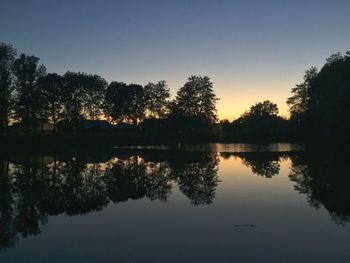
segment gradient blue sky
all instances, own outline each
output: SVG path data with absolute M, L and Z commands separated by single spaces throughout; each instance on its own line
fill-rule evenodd
M 286 99 L 290 94 L 290 90 L 294 85 L 302 80 L 304 70 L 312 66 L 320 67 L 329 55 L 338 51 L 343 52 L 350 48 L 350 1 L 262 1 L 194 1 L 154 1 L 150 0 L 136 1 L 72 1 L 0 0 L 0 40 L 14 45 L 18 51 L 39 56 L 50 72 L 64 73 L 68 70 L 98 74 L 110 81 L 114 80 L 144 84 L 162 79 L 166 80 L 173 95 L 183 84 L 189 75 L 196 74 L 209 75 L 214 83 L 215 90 L 220 99 L 218 105 L 219 117 L 232 119 L 237 117 L 255 102 L 267 99 L 277 102 L 282 115 L 287 115 Z

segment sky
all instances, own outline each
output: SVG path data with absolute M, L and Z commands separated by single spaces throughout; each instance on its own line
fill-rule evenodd
M 312 66 L 321 67 L 328 56 L 336 52 L 344 52 L 350 49 L 350 1 L 346 0 L 263 1 L 187 0 L 160 1 L 152 0 L 105 1 L 79 0 L 0 0 L 0 41 L 14 45 L 20 53 L 32 54 L 38 56 L 49 72 L 63 74 L 67 71 L 79 71 L 101 75 L 108 81 L 119 81 L 130 83 L 146 84 L 160 80 L 166 80 L 173 97 L 190 75 L 209 75 L 214 83 L 214 91 L 220 99 L 217 106 L 219 118 L 232 120 L 238 117 L 254 103 L 268 99 L 278 104 L 281 115 L 288 116 L 286 101 L 294 85 L 302 81 L 304 71 Z

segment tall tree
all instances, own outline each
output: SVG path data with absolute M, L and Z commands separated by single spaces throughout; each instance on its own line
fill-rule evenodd
M 185 116 L 192 117 L 197 117 L 205 119 L 209 123 L 213 123 L 217 121 L 217 113 L 216 104 L 218 100 L 213 90 L 213 84 L 208 76 L 196 76 L 192 75 L 194 76 L 189 77 L 187 82 L 184 85 L 178 92 L 176 97 L 175 104 L 176 108 Z
M 107 83 L 104 79 L 97 75 L 89 75 L 85 73 L 77 72 L 79 73 L 72 72 L 68 72 L 64 74 L 64 86 L 62 96 L 63 96 L 64 114 L 64 120 L 71 124 L 73 128 L 78 126 L 84 118 L 89 119 L 98 119 L 102 113 L 102 109 L 103 101 L 106 90 Z
M 292 91 L 293 95 L 287 102 L 290 106 L 291 120 L 297 120 L 304 128 L 299 130 L 309 138 L 312 134 L 312 138 L 330 138 L 344 140 L 348 140 L 348 135 L 350 131 L 350 124 L 349 119 L 350 113 L 350 109 L 349 105 L 350 101 L 350 53 L 349 51 L 344 55 L 337 53 L 332 55 L 326 59 L 326 62 L 319 72 L 314 68 L 307 70 L 304 77 L 304 82 L 296 86 Z
M 310 105 L 309 112 L 313 127 L 316 132 L 325 131 L 341 133 L 347 138 L 350 130 L 350 121 L 349 123 L 350 110 L 349 106 L 350 102 L 350 53 L 349 51 L 344 55 L 338 53 L 330 56 L 327 60 L 325 65 L 321 69 L 316 78 L 312 81 L 310 89 Z
M 46 70 L 44 66 L 39 64 L 39 58 L 35 56 L 31 56 L 22 54 L 15 60 L 13 67 L 16 78 L 16 94 L 14 106 L 15 108 L 15 118 L 20 121 L 24 128 L 26 132 L 30 131 L 35 132 L 39 124 L 45 117 L 43 113 L 44 98 L 43 93 L 38 84 L 38 79 L 42 77 L 46 74 Z
M 126 85 L 125 83 L 117 82 L 112 82 L 108 85 L 107 89 L 105 101 L 105 113 L 112 121 L 119 122 L 124 122 L 128 123 L 137 124 L 144 119 L 145 113 L 145 109 L 144 90 L 141 85 L 134 84 Z
M 59 120 L 63 117 L 63 100 L 62 96 L 64 80 L 63 77 L 55 73 L 50 73 L 45 76 L 39 79 L 39 85 L 42 90 L 45 101 L 45 108 L 48 119 L 54 126 L 54 131 L 56 131 L 56 125 Z
M 64 121 L 68 122 L 73 128 L 77 128 L 83 118 L 81 113 L 82 111 L 82 107 L 84 95 L 83 85 L 81 75 L 83 74 L 68 71 L 63 75 L 64 79 L 64 86 L 62 96 L 63 96 L 64 114 Z
M 8 126 L 10 109 L 11 107 L 11 103 L 12 93 L 14 89 L 14 81 L 12 69 L 16 54 L 16 50 L 10 45 L 4 43 L 0 43 L 0 134 L 4 132 Z
M 103 107 L 107 84 L 106 80 L 101 77 L 102 76 L 96 75 L 85 75 L 84 79 L 85 79 L 84 91 L 83 112 L 83 116 L 87 119 L 96 120 L 102 117 L 103 111 Z
M 165 81 L 161 80 L 156 83 L 148 83 L 144 88 L 146 109 L 148 117 L 155 118 L 163 118 L 165 117 L 169 110 L 169 104 L 168 100 L 170 96 L 169 88 L 167 86 Z
M 295 120 L 299 122 L 302 121 L 305 116 L 305 115 L 309 108 L 310 96 L 310 90 L 312 82 L 314 81 L 317 76 L 318 72 L 317 68 L 316 67 L 312 67 L 306 71 L 304 77 L 304 81 L 301 83 L 296 85 L 292 90 L 292 92 L 293 96 L 289 97 L 287 101 L 287 103 L 289 106 L 290 116 L 292 120 Z

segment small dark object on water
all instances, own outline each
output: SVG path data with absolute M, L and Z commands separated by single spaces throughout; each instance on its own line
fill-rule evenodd
M 257 225 L 249 224 L 237 224 L 239 225 L 234 225 L 234 227 L 254 227 Z

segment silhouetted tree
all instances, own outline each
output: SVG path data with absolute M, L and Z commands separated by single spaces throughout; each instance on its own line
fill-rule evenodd
M 39 64 L 39 59 L 38 57 L 22 54 L 14 61 L 14 73 L 16 77 L 16 91 L 14 107 L 14 113 L 15 119 L 19 120 L 27 132 L 31 131 L 36 132 L 38 126 L 45 118 L 45 111 L 43 111 L 45 100 L 43 95 L 43 91 L 38 84 L 38 79 L 42 77 L 46 74 L 46 70 L 44 66 Z
M 312 81 L 310 89 L 310 104 L 309 113 L 312 124 L 313 134 L 322 134 L 330 138 L 336 138 L 341 135 L 339 138 L 343 139 L 347 137 L 350 131 L 350 121 L 349 123 L 350 109 L 349 105 L 350 101 L 350 73 L 350 52 L 347 52 L 344 56 L 339 53 L 336 54 L 327 59 L 327 63 L 321 69 L 316 78 Z
M 138 122 L 142 121 L 145 115 L 145 109 L 144 90 L 141 85 L 134 84 L 126 85 L 125 83 L 117 82 L 112 82 L 108 85 L 107 89 L 105 101 L 105 113 L 112 121 L 119 122 L 123 122 L 135 124 L 138 124 Z
M 55 73 L 50 73 L 45 76 L 39 79 L 39 85 L 42 90 L 45 101 L 44 103 L 49 121 L 51 121 L 54 127 L 54 131 L 56 131 L 56 126 L 57 122 L 63 118 L 63 96 L 62 98 L 63 90 L 64 80 L 62 76 L 58 75 Z
M 97 75 L 89 75 L 85 73 L 77 72 L 79 73 L 72 72 L 68 72 L 64 74 L 64 91 L 62 95 L 63 96 L 64 116 L 64 120 L 70 124 L 74 128 L 78 128 L 81 122 L 84 118 L 95 120 L 101 117 L 102 113 L 104 98 L 106 90 L 107 83 L 104 79 Z
M 266 101 L 255 103 L 257 104 L 252 105 L 249 111 L 243 114 L 243 118 L 252 117 L 260 117 L 273 116 L 277 116 L 278 112 L 278 109 L 277 104 L 274 103 L 268 100 L 264 100 Z
M 217 114 L 216 104 L 218 100 L 213 90 L 213 84 L 208 76 L 191 76 L 185 84 L 179 90 L 176 97 L 175 104 L 172 111 L 177 110 L 179 114 L 189 117 L 196 117 L 203 118 L 206 122 L 211 123 L 215 123 L 217 120 Z
M 296 129 L 294 132 L 304 134 L 304 138 L 309 139 L 316 139 L 322 137 L 322 139 L 331 139 L 347 140 L 347 135 L 350 131 L 350 124 L 349 120 L 350 112 L 349 104 L 350 98 L 350 89 L 348 88 L 350 84 L 350 53 L 349 51 L 344 55 L 337 53 L 332 55 L 327 59 L 325 64 L 319 72 L 313 67 L 305 72 L 304 82 L 292 89 L 293 96 L 286 100 L 290 107 L 291 119 Z
M 246 112 L 239 118 L 232 123 L 231 128 L 231 134 L 237 138 L 242 140 L 259 141 L 278 141 L 287 137 L 288 121 L 277 115 L 278 113 L 278 108 L 276 104 L 267 100 L 262 102 L 257 103 L 251 106 L 250 110 Z
M 292 90 L 292 92 L 293 96 L 289 97 L 287 101 L 288 106 L 289 104 L 290 117 L 293 121 L 300 122 L 306 121 L 305 120 L 305 115 L 309 109 L 310 97 L 310 88 L 313 81 L 317 76 L 318 72 L 317 68 L 316 67 L 312 67 L 306 71 L 304 77 L 304 81 L 301 83 L 296 85 Z
M 5 44 L 0 42 L 0 134 L 4 132 L 8 125 L 11 106 L 12 93 L 14 89 L 14 78 L 12 68 L 13 70 L 13 63 L 15 59 L 16 54 L 16 50 L 10 45 Z
M 145 104 L 146 106 L 147 116 L 153 118 L 164 118 L 168 112 L 169 110 L 169 104 L 168 100 L 170 96 L 169 88 L 167 87 L 166 83 L 163 79 L 162 81 L 158 81 L 157 83 L 148 83 L 144 88 Z
M 85 96 L 83 104 L 83 116 L 88 119 L 93 120 L 100 119 L 103 113 L 103 107 L 106 90 L 107 86 L 107 82 L 101 76 L 95 75 L 86 75 L 85 78 L 85 86 L 84 88 L 85 92 Z

